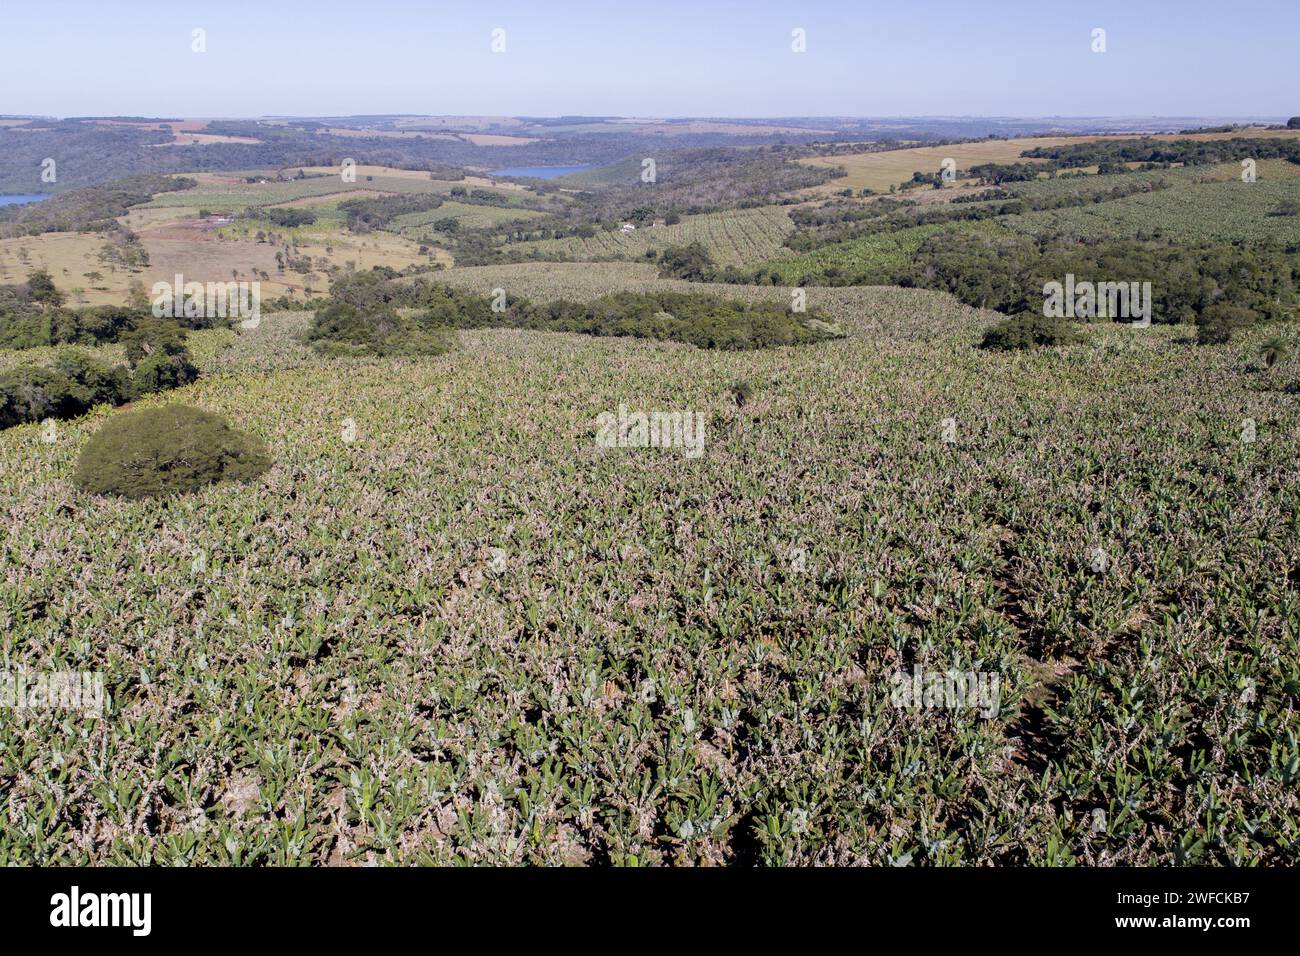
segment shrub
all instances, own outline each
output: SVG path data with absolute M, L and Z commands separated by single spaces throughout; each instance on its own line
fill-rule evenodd
M 1283 336 L 1272 336 L 1260 344 L 1258 348 L 1258 353 L 1264 362 L 1266 368 L 1272 368 L 1278 361 L 1290 352 L 1290 344 Z
M 55 306 L 43 307 L 28 292 L 28 286 L 18 287 L 0 287 L 0 347 L 22 349 L 63 344 L 93 345 L 116 341 L 125 333 L 140 322 L 150 318 L 148 311 L 132 307 L 114 306 L 91 307 L 72 310 Z M 29 283 L 35 281 L 38 290 L 45 287 L 34 273 Z
M 60 313 L 45 314 L 25 304 L 24 307 L 6 309 L 0 305 L 0 348 L 19 350 L 54 345 L 57 334 L 54 327 Z
M 53 370 L 66 382 L 58 417 L 72 417 L 103 403 L 116 404 L 133 396 L 126 369 L 121 366 L 112 367 L 96 361 L 82 351 L 75 349 L 63 349 L 56 355 Z
M 126 358 L 134 367 L 146 358 L 157 353 L 173 356 L 181 355 L 186 352 L 186 332 L 173 320 L 156 318 L 149 316 L 137 321 L 135 327 L 121 334 L 117 340 L 125 346 Z
M 348 228 L 357 231 L 382 228 L 399 216 L 432 210 L 439 207 L 444 199 L 436 194 L 417 194 L 370 197 L 347 200 L 339 204 L 339 209 L 347 215 Z M 457 195 L 454 187 L 452 195 Z
M 60 349 L 50 366 L 34 365 L 17 366 L 0 374 L 0 429 L 51 417 L 62 419 L 79 416 L 99 404 L 117 405 L 142 395 L 186 385 L 198 378 L 199 370 L 191 361 L 188 351 L 164 333 L 167 343 L 147 352 L 132 347 L 139 345 L 138 340 L 128 343 L 128 356 L 134 356 L 133 364 L 110 366 L 97 361 L 78 349 Z
M 31 300 L 52 307 L 57 307 L 63 304 L 65 298 L 63 294 L 57 290 L 49 273 L 44 270 L 38 270 L 29 274 L 27 282 L 28 292 Z
M 115 341 L 141 321 L 152 318 L 149 311 L 131 307 L 109 305 L 56 313 L 53 325 L 53 343 L 99 344 Z
M 1208 306 L 1197 318 L 1197 343 L 1203 345 L 1223 344 L 1229 342 L 1236 331 L 1252 326 L 1259 318 L 1259 314 L 1250 308 L 1224 303 Z
M 1000 351 L 1019 350 L 1039 347 L 1075 344 L 1083 340 L 1083 336 L 1064 319 L 1052 318 L 1032 313 L 1022 313 L 996 324 L 987 330 L 980 344 L 981 348 Z
M 932 223 L 900 229 L 884 220 L 884 225 L 863 224 L 864 228 L 885 229 L 892 235 L 867 235 L 817 246 L 815 252 L 773 262 L 748 275 L 724 268 L 715 277 L 724 281 L 762 281 L 774 265 L 784 284 L 795 280 L 800 285 L 901 285 L 949 292 L 968 305 L 1013 314 L 1041 309 L 1043 283 L 1070 275 L 1120 282 L 1151 282 L 1152 321 L 1173 324 L 1192 321 L 1198 312 L 1219 300 L 1259 309 L 1261 303 L 1270 302 L 1283 311 L 1295 308 L 1298 300 L 1294 276 L 1300 269 L 1300 250 L 1279 241 L 1244 244 L 1211 241 L 1171 243 L 1160 239 L 1115 238 L 1080 241 L 1067 235 L 1037 237 L 1015 234 L 1001 227 L 986 231 L 955 224 Z M 805 245 L 791 237 L 786 245 Z M 1009 214 L 1011 202 L 998 205 Z
M 140 395 L 163 391 L 187 385 L 196 380 L 199 374 L 198 368 L 191 362 L 187 351 L 183 350 L 180 354 L 169 354 L 165 352 L 156 352 L 146 357 L 135 366 L 132 375 L 132 386 L 136 394 Z
M 193 407 L 170 405 L 115 414 L 87 443 L 80 456 L 73 481 L 85 492 L 129 498 L 162 497 L 196 490 L 222 480 L 250 480 L 268 469 L 270 462 L 264 445 L 258 439 L 236 430 L 218 416 Z
M 665 278 L 677 278 L 698 281 L 705 281 L 711 277 L 715 271 L 712 259 L 706 247 L 698 241 L 685 245 L 667 246 L 659 255 L 659 276 Z
M 59 397 L 66 390 L 66 383 L 52 369 L 38 366 L 23 366 L 0 374 L 0 427 L 5 428 L 28 422 L 39 421 L 54 414 L 59 404 Z
M 731 385 L 730 391 L 737 407 L 744 407 L 747 403 L 752 394 L 752 386 L 745 380 L 738 380 Z
M 267 220 L 279 227 L 288 228 L 313 224 L 316 220 L 316 215 L 309 210 L 292 207 L 286 208 L 268 208 L 264 213 Z

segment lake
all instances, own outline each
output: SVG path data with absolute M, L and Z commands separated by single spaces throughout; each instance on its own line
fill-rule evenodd
M 505 168 L 492 171 L 489 175 L 507 177 L 527 177 L 545 179 L 552 179 L 556 177 L 594 167 L 587 165 L 575 166 L 518 167 Z
M 28 195 L 0 195 L 0 206 L 9 205 L 24 204 L 39 201 L 50 198 L 49 194 L 32 194 Z

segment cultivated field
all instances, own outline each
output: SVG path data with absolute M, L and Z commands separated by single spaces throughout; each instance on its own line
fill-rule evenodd
M 336 128 L 321 129 L 318 133 L 351 138 L 423 138 L 453 140 L 459 140 L 481 146 L 514 146 L 525 145 L 535 142 L 534 138 L 500 134 L 429 131 L 393 130 L 377 130 L 366 128 Z
M 793 228 L 786 210 L 778 205 L 751 209 L 740 209 L 683 217 L 679 224 L 641 227 L 631 232 L 598 230 L 593 237 L 570 237 L 523 243 L 512 247 L 530 254 L 535 252 L 545 258 L 587 260 L 643 258 L 648 251 L 659 251 L 667 246 L 696 242 L 703 243 L 718 264 L 751 265 L 777 255 L 782 251 L 782 240 Z
M 272 467 L 256 481 L 144 502 L 88 495 L 72 483 L 80 451 L 117 408 L 0 429 L 0 652 L 7 671 L 99 671 L 110 697 L 105 715 L 17 710 L 0 721 L 0 864 L 508 864 L 1245 865 L 1295 863 L 1300 842 L 1300 407 L 1300 323 L 1286 291 L 1296 230 L 1300 164 L 1263 160 L 1253 184 L 1232 164 L 1013 182 L 980 201 L 939 206 L 870 200 L 718 210 L 666 225 L 513 246 L 564 260 L 466 267 L 452 261 L 490 261 L 516 227 L 556 210 L 597 227 L 659 197 L 600 191 L 619 163 L 579 181 L 591 195 L 543 193 L 475 178 L 434 181 L 427 172 L 364 165 L 351 185 L 336 175 L 280 181 L 269 171 L 196 173 L 200 185 L 131 208 L 116 231 L 0 240 L 0 285 L 44 267 L 72 305 L 123 301 L 131 281 L 262 279 L 264 295 L 353 295 L 326 314 L 267 310 L 258 326 L 189 332 L 198 380 L 169 391 L 116 393 L 139 408 L 183 402 L 216 413 L 267 443 Z M 1227 267 L 1164 273 L 1205 291 L 1195 326 L 1074 322 L 1080 343 L 997 353 L 976 346 L 1004 318 L 929 289 L 834 284 L 922 262 L 899 282 L 922 286 L 951 265 L 921 243 L 951 228 L 966 299 L 986 302 L 974 262 L 1013 291 L 1038 277 L 1038 243 L 962 244 L 964 237 L 1063 239 L 1053 270 L 1090 240 L 1215 241 Z M 812 310 L 845 335 L 816 344 L 735 353 L 630 335 L 736 318 L 735 302 Z M 952 155 L 960 165 L 1019 161 L 1019 151 L 1072 138 L 1018 140 L 826 158 L 853 171 L 819 192 L 898 183 Z M 698 413 L 704 453 L 598 444 L 599 416 L 618 410 Z M 50 342 L 55 325 L 89 336 L 102 325 L 57 311 L 37 277 L 0 300 L 11 341 Z M 898 706 L 896 676 L 955 671 L 997 678 L 988 706 Z M 695 240 L 759 286 L 662 279 L 647 253 Z M 6 411 L 32 409 L 60 354 L 46 347 L 0 353 Z M 340 346 L 407 335 L 451 350 L 426 358 L 324 358 L 307 340 L 331 320 Z M 1233 296 L 1271 311 L 1213 344 L 1193 345 L 1209 314 Z M 708 297 L 525 312 L 519 305 L 668 291 Z M 544 316 L 592 322 L 606 337 L 477 326 Z M 506 316 L 441 289 L 418 301 L 409 286 L 428 281 L 507 298 Z M 102 363 L 122 363 L 131 337 L 176 335 L 143 320 L 116 342 L 87 349 Z M 405 195 L 447 197 L 436 210 L 402 200 L 368 203 L 350 226 L 345 200 Z M 148 265 L 100 264 L 108 241 L 145 250 Z M 280 227 L 274 209 L 309 209 L 315 222 Z M 489 135 L 518 128 L 487 117 L 460 123 Z M 714 169 L 701 195 L 725 195 L 727 169 Z M 1257 266 L 1266 298 L 1234 283 Z M 1181 269 L 1186 248 L 1156 249 Z
M 1218 241 L 1226 242 L 1259 241 L 1300 242 L 1300 216 L 1271 215 L 1284 201 L 1300 199 L 1300 183 L 1293 177 L 1244 183 L 1239 180 L 1167 189 L 1094 205 L 1032 213 L 1002 220 L 1008 228 L 1036 235 L 1056 235 L 1082 239 L 1097 239 L 1154 235 L 1189 242 Z
M 112 708 L 104 719 L 36 715 L 0 722 L 0 778 L 7 782 L 2 863 L 440 863 L 1236 863 L 1291 860 L 1298 827 L 1296 684 L 1300 413 L 1282 389 L 1298 369 L 1252 370 L 1249 343 L 1189 351 L 1175 329 L 1094 328 L 1088 345 L 1006 357 L 971 348 L 992 317 L 933 293 L 845 288 L 810 292 L 850 325 L 843 341 L 737 356 L 660 343 L 493 330 L 461 334 L 459 352 L 428 361 L 322 362 L 293 341 L 309 316 L 280 313 L 202 360 L 209 374 L 191 387 L 140 404 L 181 401 L 219 412 L 267 441 L 276 464 L 260 483 L 145 504 L 84 497 L 67 483 L 79 448 L 111 411 L 60 424 L 53 445 L 32 424 L 0 433 L 6 560 L 0 587 L 0 639 L 10 666 L 104 671 Z M 700 410 L 707 418 L 707 454 L 596 447 L 595 417 L 618 407 Z M 996 716 L 891 706 L 890 674 L 910 668 L 993 670 L 1002 680 Z M 449 272 L 448 279 L 515 284 L 534 296 L 558 278 L 639 266 L 547 265 Z M 751 402 L 738 409 L 728 389 L 739 378 L 752 383 Z M 1257 441 L 1240 440 L 1244 418 L 1257 422 Z

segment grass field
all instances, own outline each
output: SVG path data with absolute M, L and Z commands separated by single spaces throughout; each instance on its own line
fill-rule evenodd
M 885 193 L 892 186 L 899 186 L 911 179 L 914 172 L 937 173 L 944 158 L 953 158 L 960 170 L 977 164 L 994 162 L 1005 163 L 1021 161 L 1020 154 L 1028 149 L 1094 141 L 1105 137 L 1044 137 L 982 141 L 936 146 L 807 158 L 799 161 L 808 165 L 845 168 L 848 175 L 814 188 L 809 193 L 825 195 L 847 188 L 855 190 L 866 188 Z
M 462 181 L 433 180 L 428 173 L 369 166 L 356 166 L 355 182 L 344 182 L 338 168 L 322 167 L 297 167 L 312 175 L 304 179 L 247 183 L 232 174 L 202 178 L 196 188 L 159 194 L 148 203 L 136 208 L 144 210 L 177 206 L 202 208 L 217 212 L 238 212 L 247 207 L 272 206 L 329 197 L 329 203 L 349 197 L 343 194 L 353 192 L 419 194 L 448 194 L 455 187 L 487 189 L 504 198 L 517 197 L 522 187 L 511 188 L 488 180 L 467 179 Z
M 201 185 L 193 189 L 159 194 L 142 208 L 181 206 L 207 209 L 216 212 L 238 212 L 249 206 L 271 206 L 311 197 L 333 196 L 359 189 L 382 193 L 448 193 L 454 184 L 422 178 L 380 175 L 368 180 L 358 171 L 356 183 L 345 183 L 335 169 L 334 175 L 283 182 Z
M 74 305 L 100 305 L 124 302 L 131 281 L 141 281 L 147 291 L 157 281 L 171 281 L 178 272 L 191 281 L 226 281 L 236 276 L 250 281 L 261 271 L 269 276 L 261 281 L 263 297 L 302 293 L 307 285 L 323 293 L 330 283 L 324 266 L 365 269 L 380 265 L 401 269 L 413 265 L 439 262 L 449 266 L 453 259 L 444 249 L 421 255 L 418 241 L 383 231 L 356 236 L 345 230 L 341 218 L 322 220 L 311 226 L 287 230 L 262 220 L 249 220 L 219 230 L 203 228 L 190 207 L 175 207 L 175 216 L 156 217 L 157 210 L 134 211 L 125 220 L 137 233 L 149 257 L 149 267 L 132 270 L 112 268 L 97 261 L 105 239 L 93 234 L 53 233 L 0 241 L 0 283 L 22 283 L 33 269 L 47 269 Z M 258 230 L 293 236 L 295 257 L 313 259 L 314 271 L 278 270 L 275 258 L 278 247 L 253 239 Z M 93 272 L 100 274 L 97 280 L 86 275 Z
M 502 206 L 471 204 L 449 200 L 433 210 L 400 216 L 393 220 L 389 228 L 409 238 L 420 238 L 428 236 L 431 231 L 427 227 L 433 223 L 455 218 L 462 228 L 474 229 L 509 221 L 524 221 L 544 216 L 543 211 L 512 206 Z
M 0 240 L 0 284 L 24 283 L 28 274 L 37 268 L 48 271 L 59 285 L 69 291 L 71 298 L 92 305 L 120 301 L 125 294 L 128 274 L 124 272 L 113 273 L 96 259 L 104 243 L 102 237 L 81 233 L 49 233 L 37 236 Z M 88 272 L 99 272 L 104 278 L 97 281 L 86 278 Z M 77 288 L 84 290 L 79 297 L 70 293 Z
M 329 280 L 326 267 L 367 269 L 379 265 L 400 269 L 423 264 L 451 265 L 452 257 L 444 249 L 421 255 L 419 248 L 426 237 L 417 230 L 404 235 L 382 230 L 356 236 L 349 231 L 338 204 L 351 198 L 400 193 L 446 193 L 467 182 L 434 181 L 425 173 L 376 167 L 358 167 L 357 184 L 344 184 L 337 175 L 286 182 L 244 183 L 245 173 L 196 173 L 197 188 L 161 195 L 132 209 L 118 221 L 138 236 L 149 257 L 149 266 L 133 272 L 101 265 L 96 259 L 105 239 L 92 234 L 55 233 L 0 241 L 0 283 L 22 282 L 33 268 L 48 269 L 62 289 L 82 291 L 73 296 L 74 304 L 96 305 L 123 302 L 131 280 L 142 281 L 147 290 L 157 281 L 170 281 L 178 273 L 194 281 L 225 281 L 234 277 L 254 280 L 261 271 L 263 297 L 328 290 Z M 251 207 L 308 206 L 318 218 L 312 225 L 291 228 L 279 227 L 264 219 L 241 219 L 220 228 L 199 218 L 199 210 L 239 214 Z M 439 209 L 473 224 L 489 224 L 503 218 L 531 218 L 542 214 L 534 210 L 447 202 Z M 294 243 L 293 258 L 314 260 L 312 271 L 279 270 L 275 258 L 278 247 L 255 239 L 258 231 Z M 495 193 L 516 203 L 522 195 L 518 189 L 493 189 Z M 93 281 L 84 274 L 97 271 L 102 277 Z

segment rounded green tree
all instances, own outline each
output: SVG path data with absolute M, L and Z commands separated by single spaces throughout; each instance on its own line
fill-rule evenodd
M 1011 317 L 987 329 L 980 343 L 981 348 L 997 351 L 1021 350 L 1034 348 L 1077 344 L 1083 341 L 1083 336 L 1068 321 L 1024 312 Z
M 129 498 L 163 497 L 195 490 L 223 480 L 250 480 L 268 469 L 270 462 L 264 445 L 254 437 L 233 428 L 219 416 L 189 406 L 169 405 L 116 414 L 91 438 L 81 453 L 74 481 L 83 491 Z

